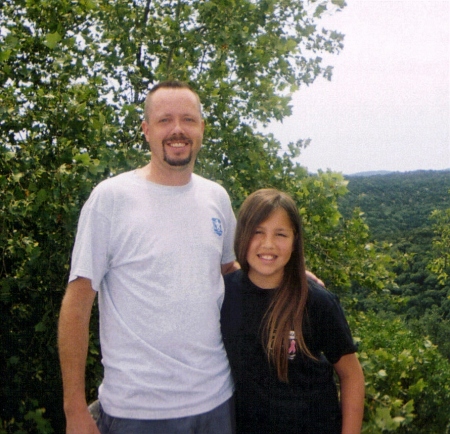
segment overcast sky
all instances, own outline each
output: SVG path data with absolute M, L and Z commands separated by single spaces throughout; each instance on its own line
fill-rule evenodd
M 345 34 L 345 47 L 341 53 L 327 58 L 327 63 L 335 66 L 331 83 L 321 78 L 309 87 L 302 87 L 293 97 L 293 115 L 281 124 L 272 124 L 269 128 L 282 143 L 310 138 L 313 142 L 302 152 L 300 163 L 312 172 L 329 169 L 346 174 L 375 170 L 408 171 L 424 169 L 440 170 L 450 168 L 450 35 L 450 0 L 346 0 L 348 6 L 342 11 L 322 20 L 324 28 L 337 30 Z

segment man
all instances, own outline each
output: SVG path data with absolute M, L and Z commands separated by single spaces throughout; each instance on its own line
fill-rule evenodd
M 228 361 L 221 341 L 219 321 L 220 309 L 223 296 L 223 274 L 237 269 L 233 249 L 235 220 L 228 195 L 219 185 L 193 174 L 194 163 L 201 146 L 204 128 L 199 97 L 188 85 L 178 82 L 164 82 L 154 87 L 147 96 L 142 127 L 152 153 L 151 161 L 144 167 L 104 181 L 95 188 L 81 213 L 73 255 L 69 283 L 62 304 L 59 323 L 59 347 L 64 389 L 64 407 L 67 423 L 67 434 L 103 433 L 108 432 L 132 434 L 143 433 L 231 433 L 230 401 L 232 390 Z M 101 411 L 98 429 L 87 408 L 84 377 L 88 345 L 88 332 L 92 303 L 99 292 L 100 335 L 105 376 L 99 390 Z

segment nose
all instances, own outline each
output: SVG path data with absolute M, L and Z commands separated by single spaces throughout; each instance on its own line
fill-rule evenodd
M 262 241 L 262 246 L 265 248 L 272 248 L 274 245 L 274 237 L 271 235 L 265 235 Z
M 173 135 L 184 134 L 184 130 L 183 129 L 181 120 L 177 119 L 175 119 L 173 125 L 173 127 L 171 133 Z

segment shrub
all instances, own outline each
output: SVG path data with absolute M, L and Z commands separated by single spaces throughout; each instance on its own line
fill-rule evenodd
M 399 319 L 386 319 L 372 312 L 361 313 L 351 312 L 348 318 L 355 337 L 359 342 L 359 358 L 365 374 L 366 384 L 366 398 L 363 433 L 385 433 L 389 432 L 421 434 L 428 433 L 448 433 L 450 417 L 448 410 L 450 406 L 450 363 L 440 354 L 435 345 L 426 338 L 417 335 L 407 329 L 405 323 Z

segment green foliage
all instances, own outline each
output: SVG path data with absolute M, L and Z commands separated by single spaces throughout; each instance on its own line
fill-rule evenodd
M 172 1 L 90 0 L 4 0 L 0 9 L 0 209 L 0 305 L 2 325 L 0 340 L 0 369 L 8 381 L 0 383 L 1 433 L 63 432 L 62 397 L 56 346 L 56 321 L 67 278 L 70 256 L 79 210 L 94 186 L 102 179 L 147 163 L 149 156 L 140 131 L 143 98 L 151 84 L 170 77 L 189 81 L 200 92 L 208 128 L 195 171 L 223 184 L 230 192 L 235 209 L 256 188 L 272 186 L 289 192 L 297 199 L 305 222 L 309 267 L 336 289 L 347 288 L 354 282 L 373 290 L 384 286 L 390 277 L 385 268 L 389 258 L 369 238 L 368 227 L 358 212 L 343 219 L 336 204 L 347 192 L 346 182 L 340 175 L 329 172 L 311 176 L 293 160 L 307 143 L 300 140 L 282 155 L 280 143 L 255 131 L 255 125 L 290 115 L 290 94 L 302 86 L 312 84 L 317 77 L 330 78 L 332 67 L 322 65 L 321 52 L 338 52 L 342 47 L 343 34 L 317 28 L 316 20 L 321 14 L 344 7 L 343 0 L 322 1 L 266 0 L 259 2 L 247 0 Z M 97 316 L 93 316 L 86 385 L 88 399 L 94 399 L 100 376 Z
M 345 216 L 350 216 L 351 210 L 360 209 L 370 228 L 370 240 L 377 242 L 384 241 L 393 260 L 387 267 L 396 274 L 395 285 L 388 284 L 382 292 L 375 293 L 363 286 L 354 283 L 351 293 L 350 323 L 354 332 L 360 339 L 360 360 L 365 370 L 367 391 L 364 432 L 371 433 L 394 432 L 417 433 L 440 433 L 449 432 L 450 427 L 447 409 L 449 405 L 449 373 L 450 347 L 448 340 L 450 329 L 450 311 L 449 288 L 429 266 L 433 259 L 441 258 L 447 253 L 440 241 L 445 239 L 446 215 L 449 199 L 450 171 L 437 172 L 417 172 L 366 177 L 351 177 L 348 187 L 351 193 L 340 199 L 339 208 Z M 435 226 L 431 227 L 429 217 L 433 209 Z M 433 248 L 433 240 L 439 243 Z
M 350 218 L 342 218 L 337 205 L 339 200 L 347 193 L 346 182 L 341 175 L 330 173 L 321 173 L 316 177 L 312 176 L 301 186 L 306 196 L 299 199 L 300 203 L 305 204 L 302 210 L 304 212 L 306 245 L 305 249 L 308 255 L 308 266 L 318 274 L 326 282 L 328 287 L 338 293 L 354 284 L 364 287 L 376 292 L 392 281 L 393 275 L 387 271 L 387 267 L 390 262 L 390 258 L 383 247 L 371 242 L 369 229 L 363 218 L 362 214 L 356 210 Z M 325 205 L 331 202 L 334 208 Z
M 441 305 L 436 304 L 429 308 L 423 316 L 408 319 L 408 327 L 418 335 L 425 336 L 432 340 L 440 352 L 442 354 L 450 361 L 450 343 L 449 339 L 450 333 L 450 318 L 445 316 L 444 312 L 449 311 L 449 304 L 450 300 L 448 299 L 443 300 Z
M 12 432 L 15 434 L 26 434 L 31 433 L 52 434 L 55 432 L 50 423 L 44 416 L 45 412 L 45 408 L 38 408 L 38 400 L 31 400 L 27 403 L 21 402 L 19 406 L 19 412 L 23 417 L 23 421 L 16 422 L 14 419 L 7 421 L 3 421 L 0 418 L 0 434 L 6 434 Z M 27 407 L 34 409 L 32 410 L 27 410 Z
M 429 269 L 436 275 L 440 284 L 443 285 L 449 280 L 450 266 L 450 208 L 443 210 L 434 210 L 430 217 L 434 223 L 433 226 L 434 237 L 432 243 L 432 248 L 433 258 L 429 265 Z
M 390 297 L 383 297 L 358 284 L 352 287 L 353 296 L 358 299 L 358 308 L 365 310 L 372 309 L 378 312 L 391 312 L 402 316 L 407 322 L 409 327 L 437 344 L 440 352 L 450 360 L 450 346 L 448 342 L 450 311 L 450 282 L 445 281 L 445 262 L 448 255 L 448 215 L 450 179 L 450 171 L 420 171 L 416 172 L 365 177 L 351 177 L 348 187 L 351 192 L 339 200 L 339 208 L 346 217 L 354 207 L 358 206 L 364 214 L 365 221 L 370 225 L 371 240 L 389 242 L 390 247 L 387 251 L 394 261 L 386 266 L 396 275 L 395 285 L 388 284 L 384 290 Z
M 4 0 L 0 9 L 0 225 L 1 284 L 0 303 L 2 321 L 0 369 L 8 381 L 1 383 L 1 425 L 4 432 L 63 432 L 62 400 L 56 345 L 56 324 L 60 303 L 67 278 L 71 247 L 80 208 L 92 189 L 101 179 L 143 164 L 149 159 L 140 130 L 141 104 L 149 86 L 162 79 L 175 78 L 190 81 L 198 90 L 203 102 L 208 128 L 204 149 L 199 158 L 197 171 L 224 184 L 230 191 L 237 206 L 249 192 L 263 185 L 272 185 L 292 191 L 299 190 L 305 171 L 292 163 L 290 157 L 279 155 L 280 145 L 273 137 L 264 137 L 252 131 L 255 123 L 282 118 L 290 113 L 290 93 L 303 84 L 310 84 L 319 76 L 330 78 L 331 68 L 323 65 L 318 53 L 339 51 L 342 47 L 343 34 L 316 29 L 315 19 L 326 10 L 338 9 L 343 3 L 323 2 L 320 6 L 304 2 L 267 0 L 257 3 L 246 0 L 177 1 L 85 0 L 78 2 L 63 0 Z M 95 315 L 88 359 L 87 393 L 92 400 L 101 377 Z M 322 201 L 321 209 L 334 209 L 334 201 Z
M 316 20 L 321 14 L 344 7 L 344 1 L 244 0 L 175 1 L 87 0 L 4 0 L 0 9 L 0 256 L 0 311 L 3 325 L 0 337 L 0 370 L 8 380 L 0 385 L 0 433 L 40 433 L 63 432 L 62 396 L 56 347 L 56 322 L 66 280 L 78 212 L 91 190 L 101 179 L 146 163 L 149 157 L 140 130 L 143 97 L 151 84 L 167 78 L 187 79 L 200 92 L 208 128 L 195 171 L 223 184 L 230 193 L 236 210 L 249 193 L 261 187 L 273 186 L 291 193 L 299 204 L 304 219 L 308 265 L 336 291 L 363 287 L 370 302 L 387 307 L 386 297 L 376 289 L 393 290 L 386 247 L 373 241 L 391 240 L 394 229 L 385 237 L 373 238 L 372 220 L 353 207 L 342 218 L 338 206 L 347 195 L 347 183 L 341 175 L 328 172 L 312 176 L 294 162 L 307 142 L 292 143 L 284 155 L 276 138 L 255 132 L 255 125 L 290 115 L 290 94 L 302 86 L 312 84 L 317 77 L 331 78 L 332 67 L 322 65 L 321 52 L 338 52 L 342 47 L 343 34 L 317 28 Z M 448 407 L 448 368 L 433 346 L 407 332 L 397 323 L 382 320 L 368 313 L 354 321 L 355 332 L 362 338 L 361 357 L 368 380 L 369 400 L 366 415 L 365 432 L 420 432 L 423 427 L 445 427 L 440 410 Z M 409 286 L 397 308 L 407 305 L 423 312 L 420 289 L 431 281 L 414 260 L 421 255 L 411 247 L 411 238 L 397 247 L 399 279 L 408 272 L 413 278 L 399 283 L 400 288 Z M 439 182 L 427 191 L 410 189 L 406 197 L 416 208 L 411 218 L 395 214 L 400 204 L 389 205 L 385 196 L 375 229 L 385 226 L 386 217 L 394 215 L 397 226 L 408 231 L 422 211 L 421 199 L 434 196 L 444 183 Z M 450 308 L 442 305 L 426 314 L 427 321 L 415 324 L 416 330 L 432 335 L 442 350 L 445 346 Z M 101 375 L 97 318 L 94 314 L 87 366 L 87 396 L 93 400 Z M 431 308 L 441 294 L 426 292 Z M 413 237 L 427 240 L 427 234 L 416 232 Z M 430 379 L 432 370 L 443 374 Z
M 360 208 L 365 214 L 366 220 L 371 230 L 372 239 L 379 241 L 396 242 L 404 238 L 407 233 L 414 230 L 429 226 L 429 216 L 434 209 L 445 209 L 450 207 L 450 197 L 448 193 L 450 186 L 450 171 L 417 171 L 404 173 L 392 173 L 374 176 L 349 176 L 349 193 L 339 201 L 340 209 L 344 216 L 349 216 L 355 207 Z
M 366 400 L 363 433 L 386 433 L 390 432 L 419 434 L 426 433 L 445 433 L 449 425 L 448 407 L 450 409 L 450 364 L 430 341 L 415 334 L 409 330 L 404 322 L 399 319 L 388 319 L 372 312 L 360 313 L 352 312 L 348 319 L 355 337 L 359 339 L 359 358 L 364 371 L 366 382 Z

